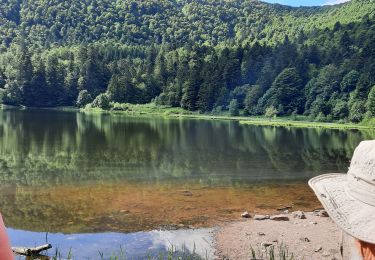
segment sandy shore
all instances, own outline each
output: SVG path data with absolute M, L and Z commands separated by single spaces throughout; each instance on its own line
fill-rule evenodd
M 260 220 L 250 219 L 232 223 L 221 226 L 215 237 L 216 256 L 220 259 L 252 259 L 252 248 L 256 251 L 258 256 L 270 249 L 270 244 L 274 245 L 276 253 L 281 245 L 285 245 L 289 252 L 293 255 L 294 259 L 342 259 L 340 253 L 340 242 L 344 240 L 344 259 L 359 259 L 355 250 L 352 239 L 345 235 L 343 240 L 340 230 L 329 217 L 316 216 L 312 213 L 305 213 L 306 219 L 295 218 L 292 213 L 286 215 L 290 221 Z

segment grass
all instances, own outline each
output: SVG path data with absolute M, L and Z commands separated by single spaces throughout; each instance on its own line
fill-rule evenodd
M 251 248 L 251 256 L 250 260 L 291 260 L 295 259 L 293 253 L 289 252 L 288 248 L 285 245 L 281 244 L 276 249 L 274 245 L 270 246 L 263 250 L 257 249 L 259 250 L 254 250 L 254 248 Z
M 332 123 L 320 122 L 302 121 L 298 121 L 280 118 L 280 119 L 250 118 L 252 119 L 240 120 L 240 124 L 247 125 L 269 126 L 284 127 L 310 128 L 315 128 L 338 129 L 344 129 L 348 130 L 353 129 L 374 129 L 373 126 L 364 125 L 360 124 L 344 123 Z
M 213 120 L 230 120 L 237 121 L 243 125 L 271 126 L 280 127 L 312 128 L 341 129 L 347 130 L 354 129 L 375 129 L 375 119 L 365 120 L 363 123 L 359 124 L 335 122 L 331 123 L 325 122 L 319 122 L 309 121 L 309 118 L 304 116 L 296 116 L 275 118 L 257 117 L 234 116 L 230 116 L 227 111 L 220 112 L 220 114 L 202 114 L 198 112 L 187 111 L 181 108 L 176 108 L 164 106 L 159 106 L 152 103 L 148 104 L 129 104 L 111 103 L 111 108 L 108 112 L 101 109 L 88 107 L 82 111 L 91 112 L 110 113 L 132 115 L 154 115 L 170 117 L 178 117 Z

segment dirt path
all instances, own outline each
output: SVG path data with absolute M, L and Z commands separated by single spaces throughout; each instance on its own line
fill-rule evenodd
M 220 229 L 216 235 L 216 254 L 219 259 L 252 259 L 252 248 L 256 251 L 258 256 L 266 251 L 266 244 L 272 244 L 277 252 L 280 245 L 285 245 L 289 252 L 293 253 L 294 259 L 342 259 L 340 255 L 340 250 L 341 232 L 329 217 L 322 217 L 316 216 L 312 213 L 305 213 L 306 219 L 302 219 L 294 218 L 292 214 L 287 214 L 289 221 L 260 220 L 255 220 L 251 219 L 224 225 Z M 359 259 L 356 255 L 355 248 L 348 245 L 352 245 L 352 240 L 344 235 L 344 259 Z

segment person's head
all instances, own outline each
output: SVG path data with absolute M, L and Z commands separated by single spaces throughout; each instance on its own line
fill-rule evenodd
M 375 141 L 363 141 L 356 149 L 353 156 L 349 170 L 347 174 L 328 174 L 319 176 L 314 178 L 309 181 L 309 185 L 314 191 L 329 215 L 342 230 L 357 239 L 371 244 L 375 244 Z

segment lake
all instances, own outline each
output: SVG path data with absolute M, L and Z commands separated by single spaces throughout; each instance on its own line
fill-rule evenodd
M 123 245 L 128 255 L 137 257 L 156 250 L 167 249 L 166 241 L 179 245 L 185 244 L 176 238 L 183 236 L 190 249 L 203 238 L 208 243 L 214 226 L 227 221 L 238 220 L 242 212 L 273 213 L 280 207 L 291 206 L 295 209 L 310 210 L 320 206 L 306 183 L 308 179 L 320 174 L 334 172 L 346 172 L 355 147 L 363 140 L 375 138 L 375 133 L 370 131 L 244 126 L 235 121 L 223 121 L 157 117 L 153 116 L 135 117 L 130 116 L 34 109 L 26 110 L 0 110 L 0 208 L 10 234 L 13 245 L 21 246 L 41 244 L 47 240 L 64 253 L 71 249 L 76 257 L 98 257 L 97 252 L 117 252 Z M 196 249 L 200 254 L 211 253 L 212 248 L 204 246 Z M 94 250 L 74 250 L 78 247 L 82 248 L 97 245 Z

